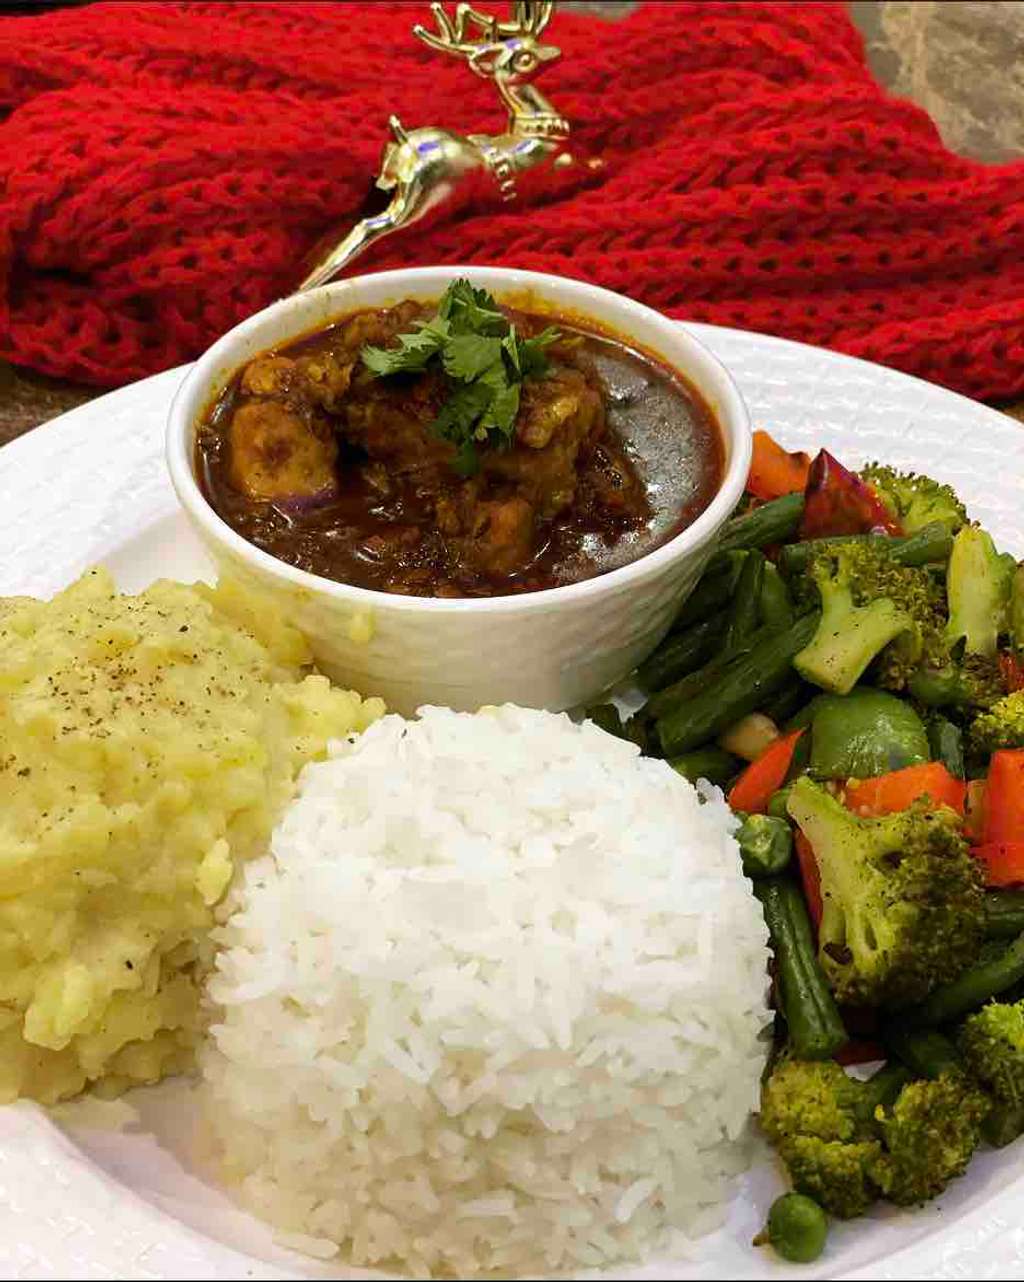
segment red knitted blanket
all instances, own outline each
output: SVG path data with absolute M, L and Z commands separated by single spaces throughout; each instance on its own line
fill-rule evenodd
M 867 71 L 859 38 L 839 4 L 648 3 L 622 22 L 605 23 L 561 5 L 545 37 L 564 50 L 539 85 L 573 122 L 576 145 L 606 161 L 600 172 L 579 167 L 551 174 L 540 194 L 511 206 L 487 203 L 424 232 L 416 228 L 380 242 L 352 267 L 360 272 L 410 264 L 501 263 L 582 277 L 631 295 L 673 315 L 789 336 L 889 364 L 983 398 L 1024 393 L 1024 164 L 989 167 L 950 154 L 923 111 L 885 95 Z M 392 110 L 406 124 L 498 132 L 504 123 L 493 85 L 475 78 L 461 60 L 432 52 L 411 36 L 411 24 L 429 17 L 425 4 L 113 3 L 0 21 L 0 355 L 47 372 L 109 385 L 192 358 L 221 333 L 286 290 L 302 257 L 325 229 L 352 221 L 374 175 Z

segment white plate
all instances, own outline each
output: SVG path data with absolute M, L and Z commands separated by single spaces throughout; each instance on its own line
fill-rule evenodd
M 0 1110 L 0 1278 L 256 1279 L 339 1276 L 339 1272 L 276 1247 L 270 1234 L 203 1179 L 195 1148 L 189 1084 L 178 1080 L 109 1105 L 87 1100 L 47 1113 L 27 1103 Z M 163 574 L 189 580 L 209 573 L 203 554 L 179 513 L 163 467 L 163 429 L 168 404 L 185 371 L 178 368 L 84 405 L 11 444 L 0 453 L 0 594 L 51 594 L 97 560 L 109 564 L 124 588 L 139 589 Z M 767 337 L 693 324 L 690 328 L 733 370 L 749 403 L 755 425 L 771 429 L 791 448 L 829 448 L 850 464 L 875 458 L 925 471 L 954 485 L 1003 548 L 1024 556 L 1024 429 L 995 411 L 918 380 L 839 355 Z M 863 1278 L 1024 1278 L 1024 1145 L 1023 1141 L 999 1153 L 983 1152 L 948 1194 L 918 1213 L 885 1211 L 834 1229 L 827 1253 L 813 1268 L 785 1269 L 748 1244 L 781 1182 L 766 1155 L 741 1183 L 726 1228 L 620 1278 L 836 1277 Z

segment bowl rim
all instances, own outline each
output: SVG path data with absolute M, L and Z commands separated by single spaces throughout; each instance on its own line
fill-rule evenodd
M 211 538 L 263 572 L 307 593 L 319 593 L 367 609 L 440 614 L 538 612 L 641 584 L 710 541 L 742 496 L 750 465 L 752 442 L 749 414 L 739 389 L 727 367 L 679 322 L 620 293 L 573 278 L 509 267 L 459 264 L 395 269 L 350 277 L 277 300 L 228 330 L 193 363 L 170 404 L 164 452 L 172 484 L 182 508 Z M 297 317 L 309 321 L 310 311 L 345 314 L 344 298 L 353 288 L 371 280 L 376 288 L 429 285 L 462 276 L 496 290 L 530 290 L 570 304 L 580 315 L 587 315 L 587 300 L 596 299 L 617 316 L 604 322 L 627 334 L 631 317 L 641 319 L 661 330 L 670 343 L 681 348 L 678 369 L 711 404 L 727 457 L 721 482 L 710 503 L 697 518 L 672 538 L 636 560 L 599 575 L 568 584 L 525 593 L 463 598 L 423 597 L 369 589 L 320 576 L 283 561 L 246 540 L 221 517 L 204 496 L 194 472 L 194 430 L 198 416 L 210 403 L 215 389 L 223 385 L 225 368 L 233 375 L 244 361 L 239 349 L 250 334 L 275 317 L 294 311 Z M 271 346 L 295 340 L 314 327 L 300 321 Z M 325 309 L 322 300 L 338 297 L 338 308 Z M 325 318 L 317 327 L 333 323 Z M 693 363 L 705 368 L 695 373 Z

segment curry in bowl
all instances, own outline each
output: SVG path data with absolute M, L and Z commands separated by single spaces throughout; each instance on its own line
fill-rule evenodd
M 247 363 L 204 417 L 196 437 L 196 472 L 205 496 L 219 516 L 253 545 L 305 571 L 358 587 L 420 596 L 481 597 L 541 590 L 581 581 L 639 559 L 680 532 L 706 508 L 722 483 L 723 449 L 714 418 L 695 390 L 676 372 L 607 333 L 583 327 L 580 321 L 500 307 L 488 293 L 460 279 L 435 304 L 407 301 L 385 309 L 360 311 Z

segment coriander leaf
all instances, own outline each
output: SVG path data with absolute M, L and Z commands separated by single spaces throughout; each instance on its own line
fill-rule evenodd
M 448 396 L 430 427 L 435 435 L 452 443 L 457 454 L 451 466 L 466 477 L 479 467 L 476 445 L 495 441 L 510 444 L 521 402 L 521 386 L 526 378 L 542 375 L 549 368 L 545 349 L 561 336 L 553 326 L 529 339 L 521 339 L 488 290 L 474 288 L 466 279 L 457 279 L 447 288 L 434 317 L 427 322 L 416 322 L 411 332 L 397 336 L 396 347 L 384 348 L 368 345 L 361 350 L 364 363 L 373 374 L 384 376 L 443 368 L 448 380 Z
M 510 323 L 509 332 L 502 341 L 502 348 L 509 360 L 517 377 L 521 377 L 521 369 L 517 331 L 514 323 Z
M 456 457 L 452 462 L 452 467 L 457 473 L 465 478 L 475 475 L 479 470 L 479 457 L 473 439 L 471 438 L 462 444 L 457 453 Z
M 477 421 L 493 399 L 493 390 L 483 383 L 477 382 L 458 386 L 450 394 L 431 424 L 431 428 L 434 433 L 458 446 L 472 437 Z
M 447 322 L 438 316 L 427 322 L 419 322 L 417 330 L 397 336 L 400 345 L 396 348 L 383 348 L 371 345 L 364 346 L 361 351 L 361 357 L 365 366 L 377 376 L 388 376 L 399 373 L 423 371 L 431 358 L 442 349 L 448 338 L 449 327 Z
M 501 362 L 502 340 L 495 337 L 487 337 L 470 334 L 457 334 L 447 340 L 442 353 L 442 359 L 446 373 L 451 377 L 470 383 Z
M 507 443 L 511 440 L 520 403 L 520 384 L 511 384 L 495 394 L 480 420 L 478 431 L 482 428 L 485 433 L 495 430 L 501 433 Z
M 533 338 L 518 341 L 518 365 L 522 372 L 522 377 L 538 377 L 546 372 L 549 364 L 545 349 L 562 336 L 556 328 L 549 326 Z
M 474 288 L 467 280 L 460 278 L 451 284 L 439 304 L 438 316 L 450 323 L 453 333 L 470 333 L 488 336 L 504 336 L 508 330 L 508 322 L 495 300 L 486 290 Z

